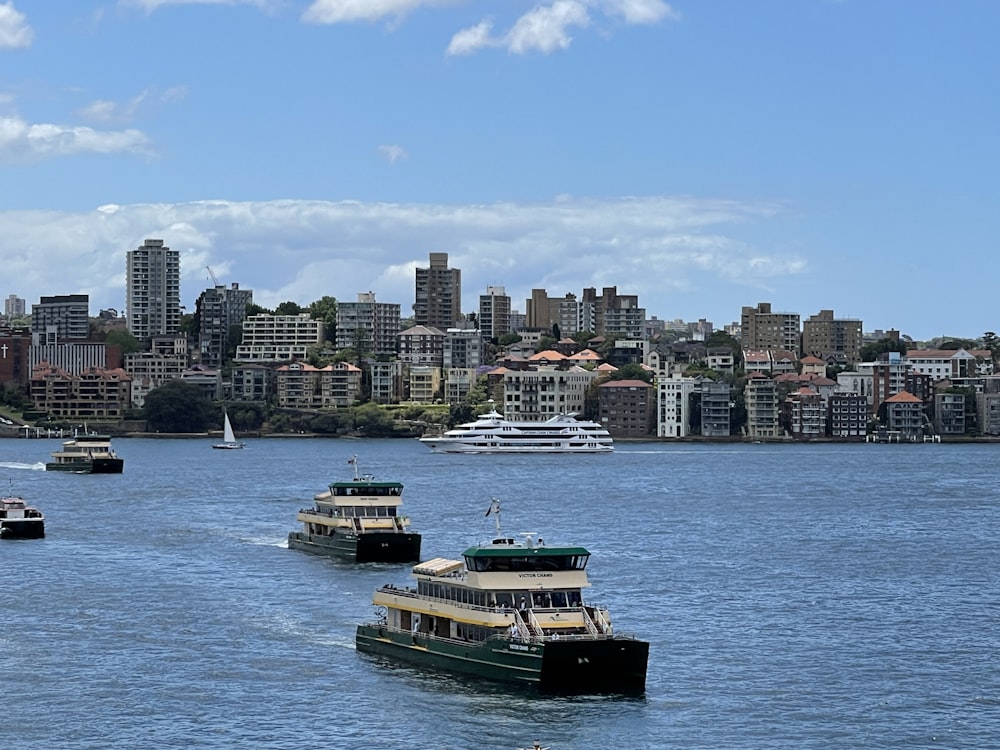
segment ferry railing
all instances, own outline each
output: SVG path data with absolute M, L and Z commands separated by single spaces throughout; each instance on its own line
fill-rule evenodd
M 589 612 L 587 606 L 581 606 L 581 610 L 583 614 L 583 620 L 588 632 L 592 636 L 598 636 L 600 633 Z

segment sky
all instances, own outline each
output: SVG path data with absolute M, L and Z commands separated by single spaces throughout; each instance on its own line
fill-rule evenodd
M 92 314 L 105 307 L 125 311 L 125 253 L 154 237 L 182 254 L 181 302 L 189 312 L 212 281 L 252 289 L 256 304 L 308 303 L 327 295 L 350 302 L 366 291 L 412 315 L 415 268 L 429 266 L 429 252 L 445 252 L 462 273 L 463 310 L 475 311 L 488 286 L 503 286 L 520 312 L 534 287 L 556 297 L 612 286 L 661 319 L 710 320 L 718 328 L 739 319 L 741 307 L 770 301 L 773 311 L 862 319 L 865 331 L 897 329 L 917 340 L 1000 330 L 995 300 L 1000 258 L 994 247 L 1000 232 L 1000 4 L 993 0 L 675 0 L 12 0 L 0 0 L 0 299 L 14 293 L 31 305 L 44 295 L 89 293 Z

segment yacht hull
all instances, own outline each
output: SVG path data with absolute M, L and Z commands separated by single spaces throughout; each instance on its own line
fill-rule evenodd
M 46 471 L 59 471 L 84 474 L 118 474 L 123 473 L 123 458 L 96 458 L 79 461 L 55 463 L 46 463 Z

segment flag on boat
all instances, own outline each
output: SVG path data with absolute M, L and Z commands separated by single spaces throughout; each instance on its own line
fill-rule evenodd
M 349 464 L 356 464 L 357 460 L 357 456 L 352 456 L 351 458 L 347 460 L 348 465 Z

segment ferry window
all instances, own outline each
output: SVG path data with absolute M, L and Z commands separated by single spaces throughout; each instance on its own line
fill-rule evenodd
M 383 506 L 384 507 L 379 507 L 376 509 L 378 517 L 386 517 L 387 515 L 387 511 L 388 509 Z
M 552 594 L 552 606 L 559 608 L 567 606 L 567 600 L 566 593 L 562 591 L 553 591 Z
M 397 515 L 397 508 L 393 506 L 388 508 L 388 514 L 391 518 Z
M 567 592 L 568 600 L 568 606 L 573 607 L 577 607 L 582 605 L 582 599 L 581 594 L 579 590 L 572 590 Z
M 497 605 L 503 608 L 513 608 L 513 597 L 511 593 L 507 592 L 497 592 L 495 596 Z
M 548 608 L 552 606 L 551 595 L 547 592 L 534 592 L 532 595 L 532 606 L 536 608 Z

